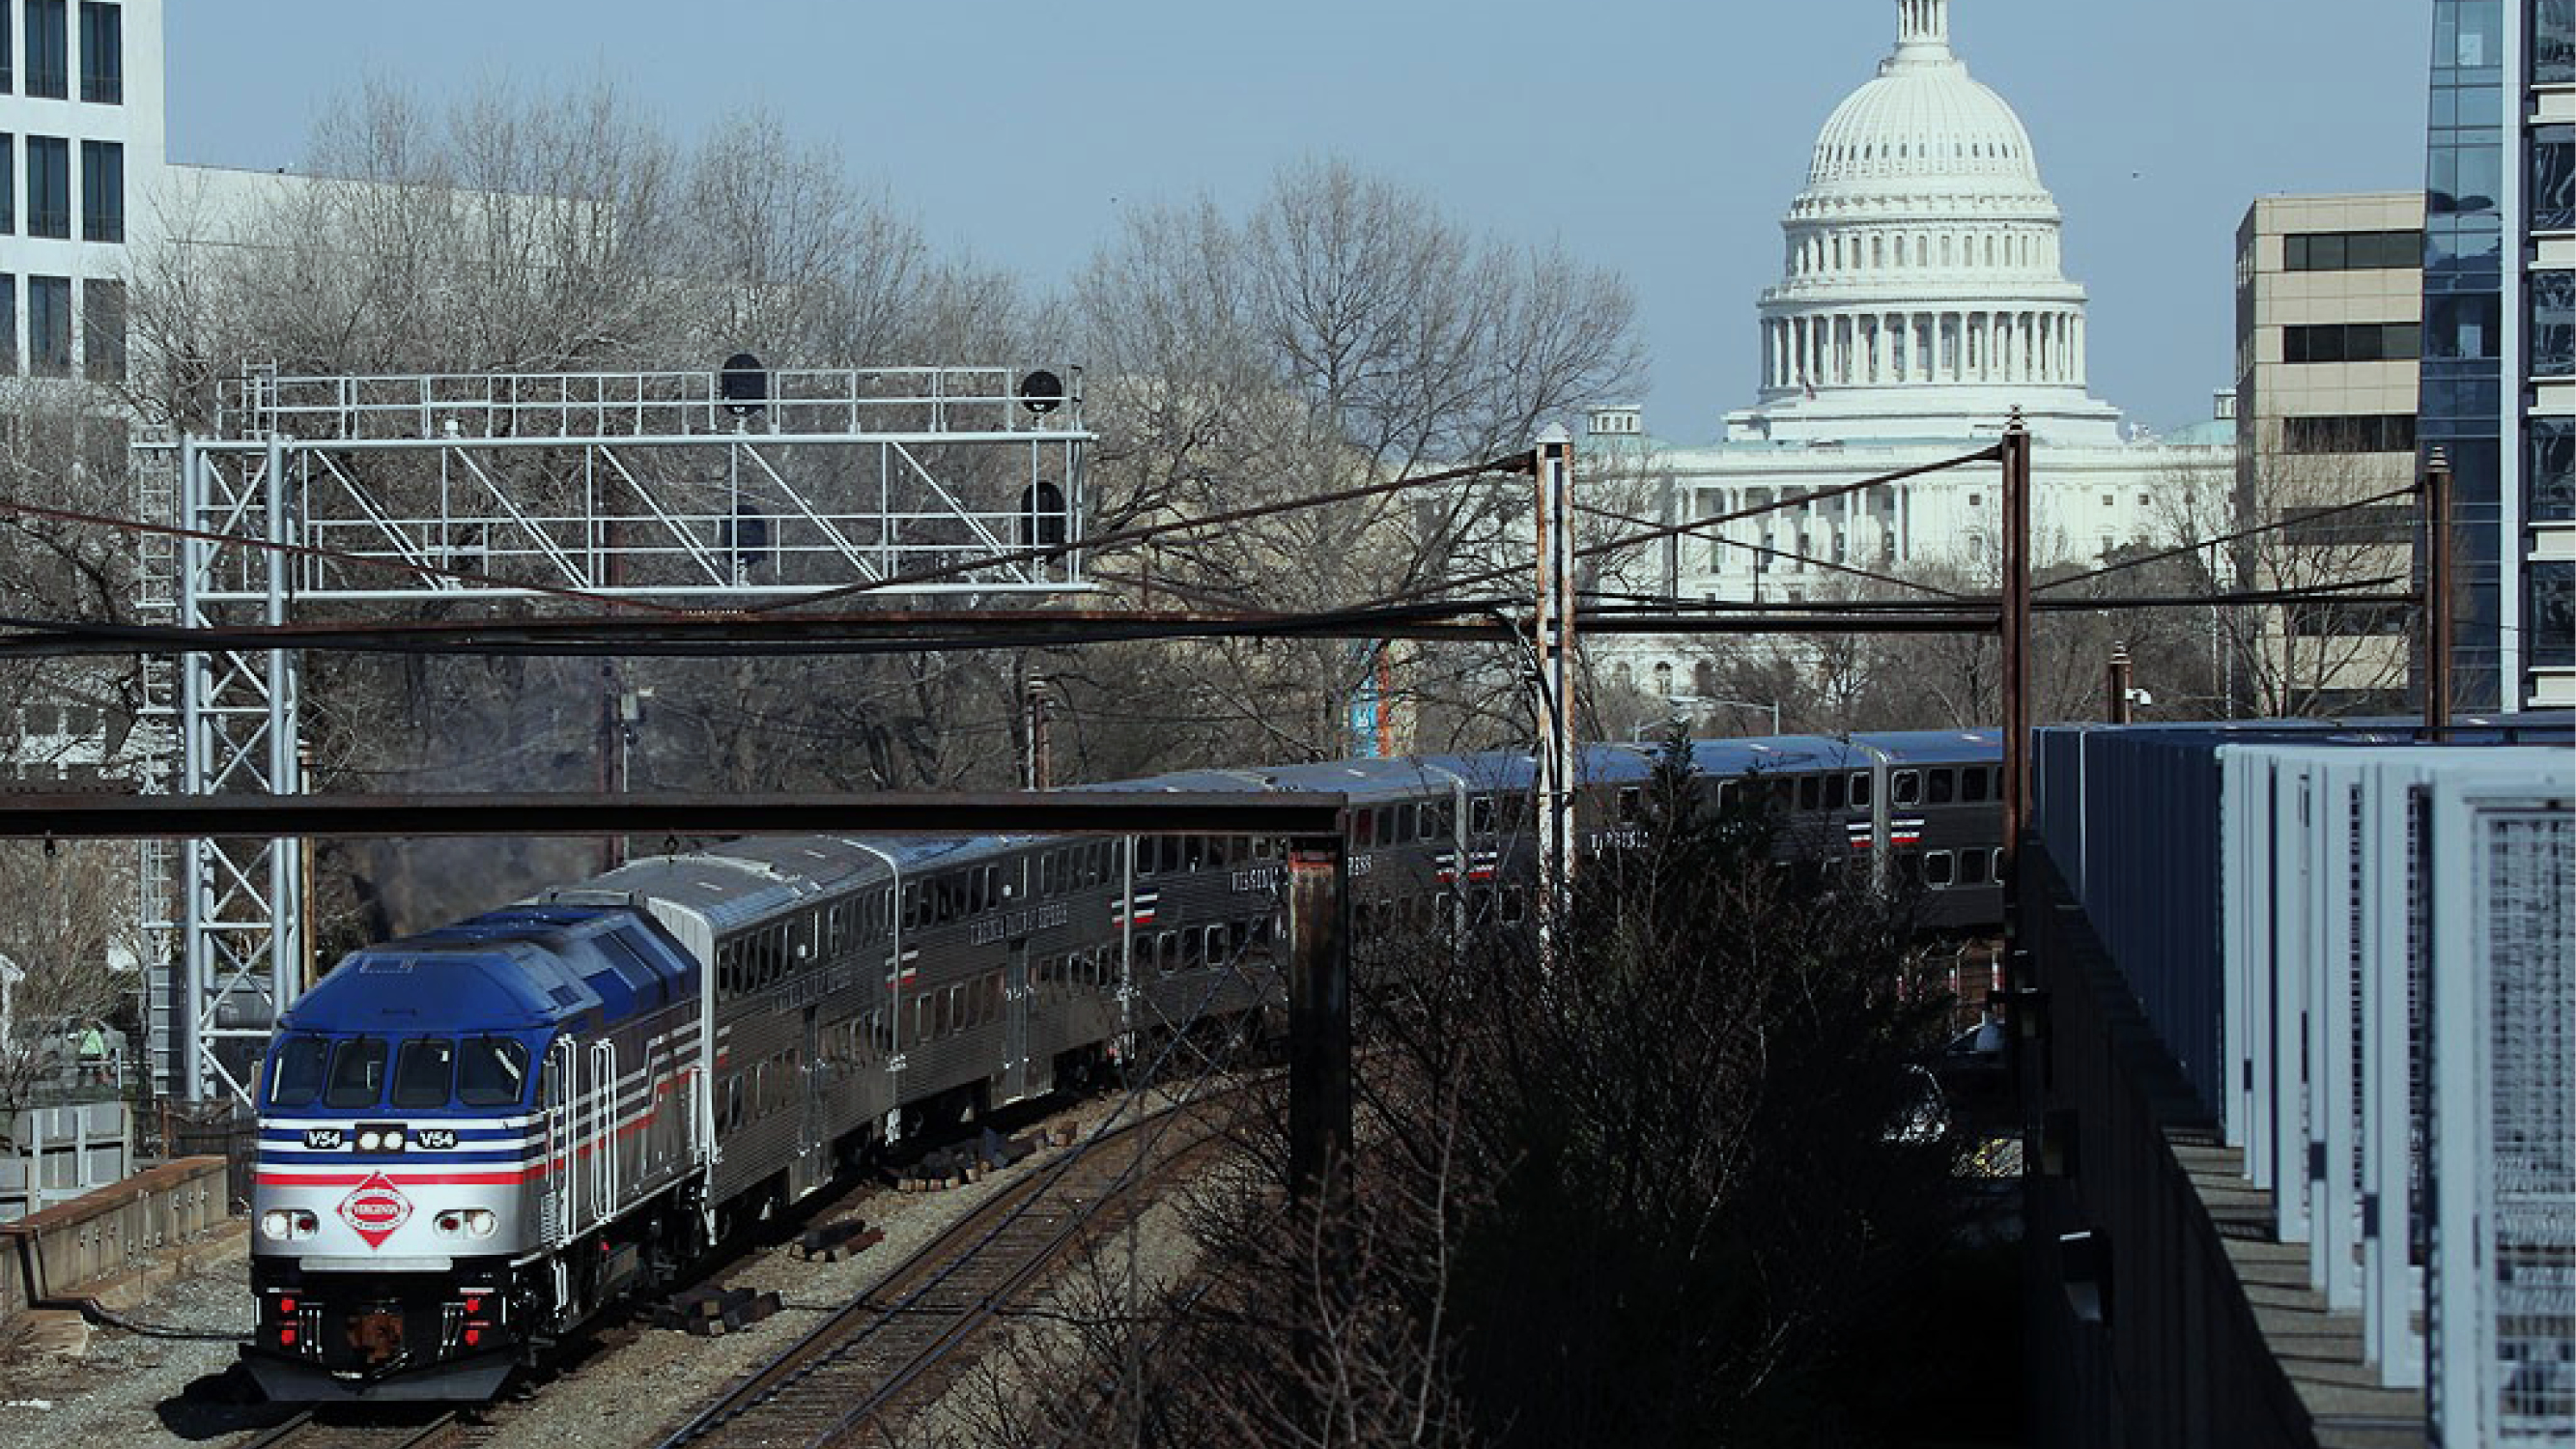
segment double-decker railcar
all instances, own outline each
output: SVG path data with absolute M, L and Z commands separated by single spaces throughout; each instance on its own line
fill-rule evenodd
M 734 1226 L 788 1206 L 923 1123 L 958 1122 L 1129 1062 L 1180 1032 L 1256 1030 L 1280 1008 L 1282 849 L 1265 837 L 1207 836 L 754 839 L 636 862 L 456 925 L 353 953 L 286 1014 L 262 1071 L 253 1253 L 259 1324 L 245 1357 L 274 1398 L 478 1398 L 618 1297 L 665 1284 Z M 1364 944 L 1435 928 L 1512 927 L 1531 911 L 1534 764 L 1528 754 L 1490 753 L 1177 774 L 1082 788 L 1137 791 L 1307 791 L 1345 794 L 1356 934 Z M 1956 926 L 1992 918 L 1993 735 L 1972 733 L 1701 742 L 1689 750 L 1707 799 L 1746 788 L 1770 792 L 1783 822 L 1776 851 L 1787 862 L 1922 861 L 1916 873 Z M 1596 854 L 1634 844 L 1659 752 L 1643 745 L 1587 747 L 1573 821 L 1577 848 Z

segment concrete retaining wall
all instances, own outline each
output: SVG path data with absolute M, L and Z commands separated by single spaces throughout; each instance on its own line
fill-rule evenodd
M 43 1300 L 86 1296 L 92 1288 L 143 1266 L 155 1256 L 224 1224 L 230 1216 L 223 1157 L 183 1158 L 0 1227 L 0 1318 Z

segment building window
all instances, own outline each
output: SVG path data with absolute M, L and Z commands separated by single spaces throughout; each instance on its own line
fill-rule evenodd
M 2576 418 L 2535 418 L 2529 421 L 2526 437 L 2526 518 L 2535 521 L 2576 520 Z
M 12 48 L 12 27 L 8 24 L 5 9 L 0 7 L 0 93 L 6 93 L 14 88 L 14 56 Z
M 15 136 L 0 132 L 0 235 L 12 234 L 16 229 Z M 0 23 L 0 33 L 5 33 L 6 25 Z
M 115 280 L 89 280 L 82 285 L 84 310 L 82 340 L 86 376 L 92 381 L 111 383 L 125 381 L 127 369 L 127 294 L 124 282 Z
M 2289 454 L 2412 453 L 2416 448 L 2416 418 L 2412 415 L 2340 415 L 2293 417 L 2283 419 L 2283 450 Z
M 2284 269 L 2290 272 L 2421 268 L 2423 264 L 2423 234 L 2419 231 L 2381 231 L 2298 234 L 2284 236 Z
M 124 203 L 123 144 L 105 141 L 82 142 L 82 237 L 84 241 L 117 243 L 125 240 Z
M 81 7 L 81 100 L 88 103 L 119 104 L 123 101 L 121 8 L 116 4 L 85 0 Z
M 0 374 L 15 374 L 18 370 L 18 295 L 17 280 L 14 275 L 0 274 Z M 0 24 L 0 30 L 6 30 L 5 24 Z
M 27 74 L 25 93 L 31 97 L 69 99 L 69 53 L 66 0 L 25 0 L 24 21 Z
M 2530 84 L 2542 85 L 2576 82 L 2576 0 L 2534 0 L 2527 34 L 2530 51 Z
M 2576 666 L 2576 561 L 2540 561 L 2527 564 L 2528 590 L 2528 625 L 2532 665 L 2547 667 Z
M 29 341 L 31 371 L 38 375 L 60 376 L 69 374 L 72 356 L 72 284 L 69 278 L 36 276 L 28 281 Z
M 2366 323 L 2293 326 L 2283 328 L 2283 361 L 2290 364 L 2415 360 L 2421 352 L 2421 329 L 2418 323 Z
M 2576 375 L 2576 273 L 2549 271 L 2531 273 L 2529 284 L 2530 325 L 2530 371 L 2534 377 L 2559 377 Z
M 27 142 L 27 235 L 67 240 L 70 235 L 70 165 L 68 140 L 57 137 L 28 137 Z
M 2424 338 L 2429 356 L 2454 360 L 2479 360 L 2497 358 L 2500 335 L 2501 298 L 2494 292 L 2429 295 L 2426 300 L 2429 326 Z
M 2529 225 L 2532 232 L 2576 229 L 2576 125 L 2546 125 L 2532 128 L 2529 134 Z

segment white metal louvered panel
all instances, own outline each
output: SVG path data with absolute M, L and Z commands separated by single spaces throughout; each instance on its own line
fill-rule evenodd
M 2432 1439 L 2441 1445 L 2565 1446 L 2576 1442 L 2576 944 L 2570 944 L 2569 894 L 2576 889 L 2576 824 L 2567 801 L 2474 792 L 2445 782 L 2432 787 L 2434 1098 L 2428 1152 L 2436 1197 L 2428 1304 Z

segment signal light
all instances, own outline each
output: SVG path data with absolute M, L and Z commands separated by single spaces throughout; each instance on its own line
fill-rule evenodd
M 474 1314 L 480 1311 L 482 1300 L 480 1296 L 468 1296 L 463 1301 L 464 1311 L 468 1314 Z
M 278 1311 L 282 1314 L 290 1315 L 296 1312 L 297 1306 L 297 1300 L 292 1297 L 281 1297 L 277 1302 Z
M 469 1347 L 475 1346 L 479 1341 L 480 1329 L 475 1327 L 466 1327 L 462 1334 L 462 1342 Z
M 281 1347 L 292 1347 L 296 1342 L 297 1336 L 296 1329 L 292 1326 L 282 1326 L 278 1332 L 278 1339 Z

